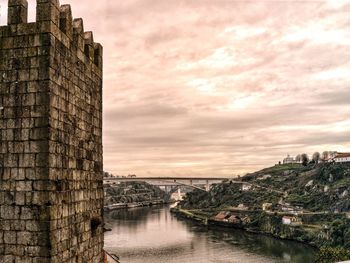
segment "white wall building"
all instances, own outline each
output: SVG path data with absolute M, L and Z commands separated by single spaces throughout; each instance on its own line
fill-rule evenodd
M 282 219 L 282 224 L 289 225 L 292 223 L 292 218 L 287 216 L 284 216 Z
M 251 190 L 252 186 L 251 184 L 243 184 L 241 189 L 243 190 L 241 191 L 247 191 Z
M 293 216 L 294 217 L 287 216 L 283 216 L 282 220 L 282 224 L 287 225 L 295 225 L 293 226 L 301 225 L 302 223 L 302 222 L 301 218 Z
M 283 159 L 283 164 L 289 164 L 298 163 L 295 159 L 288 154 L 286 158 Z
M 338 163 L 346 162 L 350 162 L 350 153 L 339 153 L 334 157 L 334 161 Z

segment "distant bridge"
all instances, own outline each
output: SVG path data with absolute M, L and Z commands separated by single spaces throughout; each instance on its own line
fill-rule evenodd
M 112 184 L 116 182 L 132 182 L 139 181 L 146 182 L 150 184 L 165 188 L 169 187 L 180 186 L 186 186 L 206 191 L 209 191 L 211 185 L 214 184 L 223 182 L 224 180 L 228 180 L 231 178 L 223 177 L 109 177 L 104 179 L 104 184 Z
M 238 184 L 262 189 L 269 191 L 275 192 L 281 194 L 285 194 L 285 192 L 283 191 L 268 187 L 259 185 L 255 183 L 247 182 L 231 178 L 225 177 L 111 177 L 107 178 L 104 178 L 104 184 L 112 184 L 116 182 L 126 182 L 139 181 L 146 182 L 152 185 L 157 185 L 155 186 L 164 187 L 167 191 L 167 187 L 182 186 L 186 186 L 205 191 L 209 191 L 212 184 L 216 184 L 225 181 L 228 183 Z

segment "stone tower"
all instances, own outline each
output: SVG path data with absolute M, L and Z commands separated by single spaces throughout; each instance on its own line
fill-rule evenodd
M 26 0 L 9 0 L 8 9 L 8 25 L 0 27 L 0 226 L 0 262 L 13 263 L 27 262 L 25 263 L 103 262 L 103 226 L 102 121 L 102 46 L 94 42 L 92 32 L 84 32 L 83 19 L 72 19 L 71 9 L 69 5 L 60 5 L 58 0 L 37 0 L 36 23 L 27 23 L 28 4 Z

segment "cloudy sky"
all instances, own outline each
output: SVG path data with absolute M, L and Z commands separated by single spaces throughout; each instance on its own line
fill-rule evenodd
M 299 153 L 329 150 L 350 151 L 350 1 L 344 0 L 301 1 L 291 0 L 117 0 L 60 0 L 73 6 L 73 17 L 84 17 L 85 30 L 93 30 L 95 39 L 104 45 L 104 170 L 123 175 L 133 173 L 142 176 L 170 175 L 230 176 L 256 170 L 274 164 L 288 154 L 295 155 Z M 1 24 L 5 23 L 5 0 L 1 0 Z M 30 19 L 34 20 L 35 1 L 29 1 L 31 10 Z

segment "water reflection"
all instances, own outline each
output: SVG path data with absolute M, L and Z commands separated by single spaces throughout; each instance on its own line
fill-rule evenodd
M 123 263 L 167 263 L 180 262 L 184 263 L 229 262 L 249 263 L 254 262 L 284 262 L 305 263 L 312 262 L 314 255 L 313 249 L 298 243 L 280 240 L 265 236 L 250 234 L 240 230 L 216 228 L 207 228 L 190 222 L 179 219 L 170 214 L 168 207 L 157 207 L 155 208 L 138 208 L 130 210 L 123 210 L 115 211 L 106 215 L 106 221 L 112 226 L 112 231 L 105 233 L 105 246 L 107 250 L 120 255 Z

